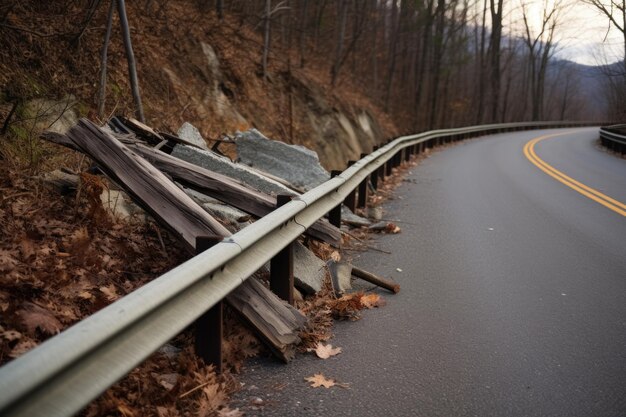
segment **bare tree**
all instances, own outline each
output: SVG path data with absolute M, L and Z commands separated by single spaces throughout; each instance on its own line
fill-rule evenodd
M 545 83 L 545 78 L 549 60 L 553 54 L 555 29 L 556 29 L 562 5 L 557 1 L 550 6 L 546 0 L 543 7 L 542 18 L 538 31 L 534 35 L 529 20 L 529 13 L 526 4 L 522 4 L 522 11 L 525 34 L 524 41 L 528 49 L 528 56 L 529 74 L 531 89 L 531 120 L 536 121 L 543 118 L 543 110 Z
M 130 30 L 126 13 L 125 0 L 117 0 L 118 10 L 125 48 L 127 57 L 129 74 L 131 88 L 136 107 L 136 116 L 141 122 L 145 122 L 145 118 L 139 90 L 138 80 L 136 68 L 136 63 L 131 43 Z

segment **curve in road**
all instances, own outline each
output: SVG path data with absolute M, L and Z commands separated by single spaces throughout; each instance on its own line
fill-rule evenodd
M 343 348 L 343 353 L 326 361 L 304 354 L 287 366 L 262 358 L 249 363 L 242 376 L 244 385 L 234 404 L 253 416 L 617 416 L 626 415 L 626 218 L 549 177 L 526 159 L 523 146 L 539 136 L 567 133 L 534 143 L 534 151 L 548 165 L 616 201 L 626 201 L 626 162 L 597 148 L 597 129 L 587 129 L 574 132 L 560 130 L 520 132 L 488 136 L 465 142 L 432 154 L 415 167 L 385 207 L 387 220 L 396 220 L 403 230 L 400 235 L 379 236 L 374 244 L 392 254 L 366 253 L 354 261 L 359 266 L 397 280 L 403 289 L 395 296 L 381 292 L 388 302 L 384 308 L 367 312 L 361 321 L 337 324 L 332 344 Z M 311 388 L 304 379 L 317 373 L 349 384 L 350 388 Z
M 626 205 L 592 188 L 587 186 L 559 171 L 541 159 L 535 152 L 534 148 L 537 143 L 543 140 L 553 137 L 566 135 L 572 132 L 560 133 L 542 136 L 533 139 L 526 144 L 524 148 L 524 153 L 531 162 L 548 175 L 567 186 L 598 203 L 619 214 L 626 216 Z

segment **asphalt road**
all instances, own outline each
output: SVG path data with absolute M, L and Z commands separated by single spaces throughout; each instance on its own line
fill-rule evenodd
M 399 220 L 402 234 L 378 237 L 375 244 L 393 254 L 365 253 L 354 263 L 399 282 L 403 288 L 398 295 L 383 293 L 389 304 L 381 309 L 366 312 L 362 321 L 336 324 L 333 345 L 343 347 L 343 353 L 325 361 L 303 354 L 288 366 L 263 357 L 248 364 L 241 378 L 244 385 L 234 404 L 251 416 L 626 416 L 626 217 L 563 184 L 539 169 L 524 154 L 524 145 L 535 137 L 572 130 L 509 133 L 476 139 L 436 152 L 415 167 L 386 207 L 386 219 Z M 573 179 L 618 201 L 626 204 L 626 161 L 597 148 L 595 129 L 583 129 L 567 135 L 546 138 L 535 145 L 536 156 Z M 334 387 L 330 389 L 309 387 L 304 378 L 319 372 L 349 385 L 349 389 Z M 261 398 L 263 407 L 251 406 L 254 398 Z

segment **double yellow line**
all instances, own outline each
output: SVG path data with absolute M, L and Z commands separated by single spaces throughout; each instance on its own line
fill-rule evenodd
M 581 194 L 621 215 L 626 217 L 626 205 L 598 191 L 575 180 L 548 164 L 536 155 L 534 148 L 537 143 L 545 139 L 572 133 L 576 131 L 567 131 L 569 132 L 541 136 L 533 139 L 524 145 L 524 154 L 531 162 L 548 175 L 567 186 L 573 189 Z

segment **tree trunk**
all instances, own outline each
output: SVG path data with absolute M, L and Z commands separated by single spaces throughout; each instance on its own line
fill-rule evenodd
M 136 117 L 143 123 L 145 123 L 144 111 L 142 105 L 138 82 L 135 59 L 131 43 L 130 30 L 126 13 L 125 2 L 124 0 L 118 0 L 118 11 L 124 42 L 128 63 L 129 76 L 131 85 L 132 92 L 136 107 Z
M 338 30 L 338 35 L 336 47 L 335 61 L 331 70 L 331 85 L 335 86 L 341 64 L 342 60 L 344 42 L 346 22 L 347 16 L 347 10 L 348 6 L 345 0 L 338 0 L 337 4 L 338 6 L 339 25 Z
M 103 45 L 101 53 L 101 71 L 98 100 L 98 116 L 101 120 L 104 116 L 106 92 L 107 69 L 108 55 L 108 45 L 109 45 L 112 26 L 113 15 L 115 10 L 116 0 L 111 0 L 110 3 L 108 12 L 107 23 Z
M 262 67 L 263 77 L 265 81 L 267 78 L 267 67 L 268 59 L 270 44 L 270 32 L 271 4 L 271 0 L 266 0 L 265 5 L 265 17 L 264 40 L 264 46 L 262 60 Z

